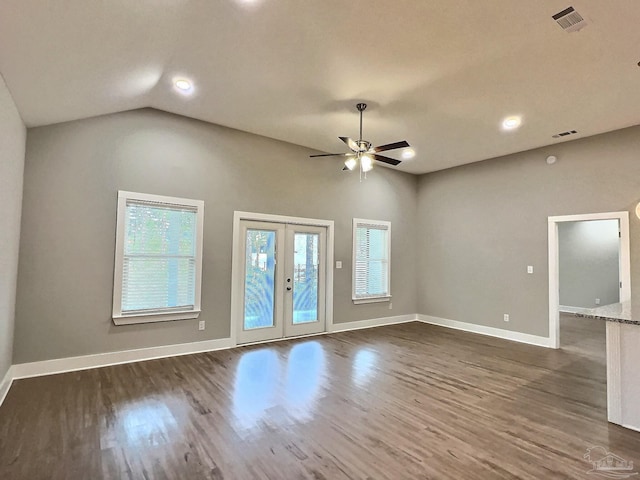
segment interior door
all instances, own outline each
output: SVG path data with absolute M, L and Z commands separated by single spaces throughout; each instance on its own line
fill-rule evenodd
M 237 343 L 249 343 L 323 332 L 326 328 L 325 315 L 326 281 L 326 227 L 321 227 L 268 222 L 244 221 L 240 222 L 240 245 L 235 245 L 242 250 L 242 285 L 240 298 L 241 306 L 237 311 L 242 312 L 238 320 Z

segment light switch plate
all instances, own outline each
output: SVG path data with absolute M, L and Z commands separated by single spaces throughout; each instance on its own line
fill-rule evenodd
M 336 261 L 336 269 L 341 269 L 342 267 L 342 261 Z
M 533 266 L 527 266 L 527 272 L 528 274 L 532 274 L 534 270 Z

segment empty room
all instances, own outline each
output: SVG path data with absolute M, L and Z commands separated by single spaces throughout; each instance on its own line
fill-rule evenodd
M 632 478 L 640 474 L 640 34 L 639 2 L 472 2 L 465 0 L 346 1 L 244 0 L 4 0 L 0 5 L 0 334 L 0 479 L 101 479 L 543 479 Z

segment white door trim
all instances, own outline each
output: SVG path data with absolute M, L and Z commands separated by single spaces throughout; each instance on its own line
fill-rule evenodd
M 243 315 L 239 310 L 240 301 L 243 285 L 242 265 L 243 253 L 237 247 L 240 236 L 240 224 L 242 220 L 327 227 L 326 250 L 326 280 L 325 305 L 326 331 L 333 331 L 333 285 L 334 241 L 334 220 L 326 220 L 240 211 L 235 211 L 233 221 L 232 277 L 231 300 L 231 316 L 230 335 L 233 345 L 237 345 L 237 325 L 239 325 L 239 316 Z
M 549 332 L 550 342 L 553 348 L 559 348 L 560 339 L 559 334 L 559 268 L 558 223 L 567 222 L 601 220 L 618 219 L 620 229 L 619 276 L 622 285 L 620 292 L 620 302 L 629 301 L 631 296 L 630 248 L 629 231 L 629 211 L 617 212 L 599 213 L 579 215 L 553 216 L 548 218 L 549 262 Z M 620 362 L 620 324 L 607 322 L 606 329 L 607 403 L 608 420 L 613 423 L 622 424 L 622 417 L 621 375 Z
M 620 280 L 622 284 L 620 291 L 620 302 L 631 300 L 630 244 L 629 237 L 629 211 L 555 216 L 548 217 L 549 284 L 549 337 L 552 348 L 560 348 L 559 327 L 559 280 L 558 223 L 567 222 L 602 220 L 614 219 L 619 220 L 621 238 L 619 259 L 620 265 Z

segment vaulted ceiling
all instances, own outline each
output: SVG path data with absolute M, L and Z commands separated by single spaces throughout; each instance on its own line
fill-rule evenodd
M 151 107 L 326 151 L 346 151 L 338 136 L 358 137 L 357 101 L 369 103 L 364 120 L 364 138 L 378 145 L 406 138 L 417 155 L 396 168 L 413 173 L 424 173 L 629 126 L 640 123 L 640 1 L 598 2 L 578 0 L 571 4 L 588 22 L 581 31 L 568 33 L 551 17 L 570 5 L 563 1 L 530 2 L 507 0 L 478 1 L 468 0 L 3 0 L 0 6 L 0 69 L 26 125 L 32 127 L 143 107 Z M 181 95 L 172 85 L 177 77 L 189 78 L 194 86 L 191 95 Z M 523 126 L 509 132 L 500 128 L 503 118 L 520 114 Z M 554 139 L 554 134 L 571 129 L 578 134 Z

